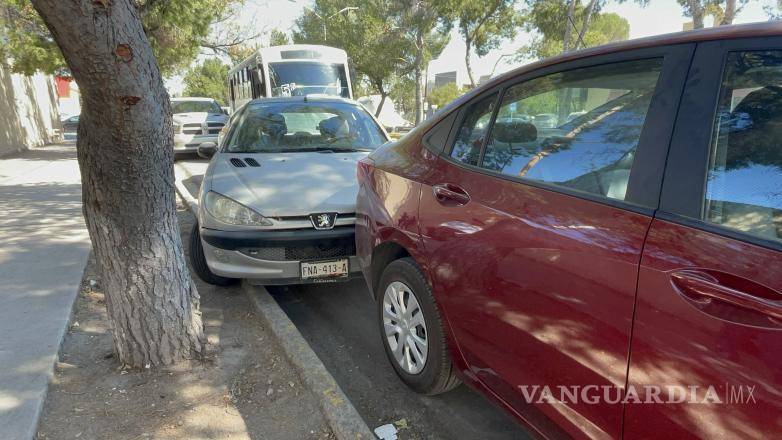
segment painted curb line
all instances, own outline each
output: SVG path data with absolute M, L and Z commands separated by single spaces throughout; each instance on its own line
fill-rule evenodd
M 345 394 L 295 326 L 264 287 L 251 285 L 245 282 L 243 288 L 247 296 L 255 307 L 263 322 L 272 332 L 288 359 L 298 371 L 306 385 L 318 400 L 322 412 L 337 438 L 341 440 L 375 439 L 376 438 Z
M 292 322 L 264 287 L 251 285 L 245 282 L 243 286 L 243 290 L 257 311 L 262 321 L 282 348 L 287 359 L 295 368 L 305 384 L 318 401 L 321 412 L 338 440 L 368 440 L 376 438 L 345 394 Z M 198 202 L 189 192 L 181 181 L 175 179 L 175 190 L 193 214 L 197 216 Z M 180 168 L 186 176 L 193 177 L 184 166 Z

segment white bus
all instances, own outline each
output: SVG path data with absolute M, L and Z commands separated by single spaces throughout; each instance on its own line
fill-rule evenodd
M 268 47 L 260 49 L 251 56 L 234 67 L 229 71 L 228 82 L 232 110 L 236 110 L 250 100 L 255 98 L 285 96 L 300 96 L 310 94 L 326 94 L 352 99 L 352 87 L 349 73 L 347 55 L 344 50 L 325 46 L 300 44 Z

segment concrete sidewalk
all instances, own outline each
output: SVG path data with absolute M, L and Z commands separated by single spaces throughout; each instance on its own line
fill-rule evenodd
M 0 439 L 31 439 L 35 435 L 37 422 L 52 372 L 90 249 L 90 245 L 81 210 L 81 187 L 78 167 L 75 157 L 75 144 L 43 147 L 0 159 L 0 336 Z

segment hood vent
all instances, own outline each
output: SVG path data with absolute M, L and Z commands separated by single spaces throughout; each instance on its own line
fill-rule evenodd
M 245 158 L 244 160 L 248 166 L 249 165 L 251 167 L 260 167 L 260 164 L 253 158 Z
M 241 159 L 237 158 L 232 158 L 229 160 L 231 164 L 238 168 L 245 167 L 247 166 Z

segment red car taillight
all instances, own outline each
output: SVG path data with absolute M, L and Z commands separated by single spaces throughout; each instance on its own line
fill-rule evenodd
M 374 168 L 374 160 L 368 157 L 365 157 L 358 161 L 357 168 L 357 179 L 360 186 L 363 183 L 371 181 Z

